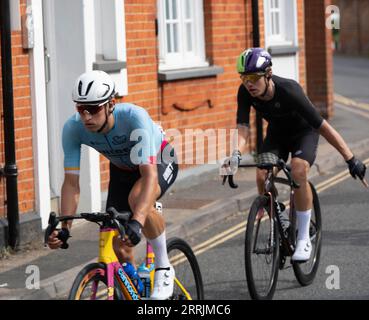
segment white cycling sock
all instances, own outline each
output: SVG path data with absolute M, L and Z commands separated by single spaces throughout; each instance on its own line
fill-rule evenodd
M 160 236 L 154 239 L 150 239 L 149 242 L 151 245 L 153 249 L 155 256 L 155 268 L 166 268 L 170 266 L 170 264 L 167 252 L 166 241 L 166 237 L 165 230 Z
M 311 213 L 312 209 L 305 211 L 296 211 L 297 220 L 298 236 L 298 240 L 308 240 L 309 238 L 309 231 L 310 225 Z

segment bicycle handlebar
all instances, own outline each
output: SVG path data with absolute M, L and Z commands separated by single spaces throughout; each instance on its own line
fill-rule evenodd
M 99 222 L 107 223 L 111 224 L 118 229 L 121 238 L 124 239 L 126 232 L 126 225 L 133 215 L 132 212 L 118 212 L 114 207 L 108 208 L 106 213 L 97 212 L 93 213 L 82 213 L 78 215 L 70 216 L 65 216 L 57 217 L 55 212 L 51 212 L 49 218 L 47 227 L 45 231 L 44 243 L 47 247 L 48 239 L 53 232 L 57 230 L 57 225 L 61 222 L 69 221 L 73 220 L 82 219 L 92 222 L 98 223 Z M 68 238 L 62 239 L 59 238 L 63 243 L 61 248 L 65 249 L 69 248 L 67 242 Z
M 268 170 L 272 170 L 275 167 L 283 171 L 285 174 L 291 186 L 292 187 L 296 189 L 300 187 L 298 183 L 294 181 L 291 175 L 291 170 L 290 166 L 286 164 L 286 163 L 283 159 L 279 159 L 277 163 L 278 164 L 269 163 L 253 164 L 249 164 L 239 165 L 239 168 L 245 168 L 256 167 L 260 169 Z M 223 186 L 228 178 L 228 180 L 229 186 L 234 189 L 238 188 L 238 184 L 234 183 L 234 179 L 233 175 L 225 175 L 223 178 L 223 184 L 222 182 Z

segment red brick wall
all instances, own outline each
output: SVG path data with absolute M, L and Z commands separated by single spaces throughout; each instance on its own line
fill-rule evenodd
M 339 8 L 341 17 L 339 35 L 339 42 L 337 52 L 352 55 L 360 55 L 369 56 L 369 18 L 368 20 L 369 12 L 369 0 L 335 0 L 331 2 Z
M 33 154 L 32 145 L 32 111 L 30 87 L 30 78 L 29 57 L 28 52 L 22 49 L 22 40 L 20 31 L 12 32 L 12 52 L 13 74 L 14 104 L 15 129 L 16 145 L 16 158 L 18 169 L 18 181 L 19 209 L 21 213 L 32 212 L 35 207 L 34 174 Z M 2 117 L 0 127 L 1 132 L 0 141 L 0 161 L 1 165 L 5 165 L 3 118 L 3 104 L 1 98 L 1 113 Z M 6 198 L 5 179 L 0 184 L 0 219 L 6 215 L 6 207 L 5 202 Z M 26 0 L 21 0 L 21 13 L 24 14 L 26 10 Z M 2 98 L 2 82 L 0 89 Z
M 326 19 L 325 10 L 328 5 L 330 5 L 330 1 L 326 0 L 305 0 L 305 21 L 306 61 L 307 83 L 307 92 L 309 97 L 325 118 L 330 118 L 333 114 L 333 81 L 332 42 L 332 37 L 331 30 L 325 27 Z

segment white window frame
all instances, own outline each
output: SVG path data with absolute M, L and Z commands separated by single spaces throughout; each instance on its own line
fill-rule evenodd
M 289 24 L 290 18 L 288 14 L 287 15 L 288 8 L 287 6 L 292 4 L 290 0 L 264 0 L 265 16 L 265 22 L 267 34 L 268 44 L 269 46 L 278 45 L 292 45 L 294 41 L 294 36 L 291 37 L 288 31 L 288 28 L 294 28 L 294 26 Z M 279 34 L 273 34 L 273 26 L 274 28 L 272 16 L 275 13 L 279 13 L 279 19 L 278 24 Z
M 205 52 L 204 17 L 203 0 L 158 0 L 158 17 L 159 39 L 159 71 L 172 70 L 199 67 L 206 67 L 210 65 L 206 60 Z M 168 47 L 168 39 L 167 24 L 173 24 L 177 23 L 178 27 L 178 38 L 177 40 L 178 52 L 169 52 Z M 187 31 L 186 24 L 192 20 L 186 20 L 185 14 L 186 10 L 185 6 L 187 2 L 191 3 L 191 8 L 190 12 L 192 18 L 193 26 L 191 34 L 192 42 L 192 51 L 186 50 L 188 36 Z M 167 20 L 166 7 L 167 3 L 177 3 L 177 19 Z M 172 36 L 172 44 L 174 40 Z

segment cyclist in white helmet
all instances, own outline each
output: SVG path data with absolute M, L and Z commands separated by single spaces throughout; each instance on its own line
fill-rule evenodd
M 61 197 L 61 215 L 72 215 L 76 213 L 80 191 L 79 186 L 80 152 L 82 143 L 95 149 L 110 160 L 110 178 L 108 195 L 106 208 L 113 207 L 119 211 L 132 211 L 133 217 L 129 222 L 126 231 L 127 235 L 126 239 L 115 238 L 113 244 L 115 252 L 120 261 L 134 263 L 133 247 L 141 241 L 141 230 L 152 246 L 155 254 L 156 262 L 155 281 L 151 299 L 167 299 L 173 294 L 174 270 L 169 261 L 166 247 L 165 224 L 163 216 L 157 213 L 154 207 L 156 200 L 162 197 L 175 180 L 178 172 L 178 166 L 174 149 L 165 139 L 165 135 L 159 126 L 155 124 L 144 109 L 135 105 L 127 103 L 116 104 L 115 97 L 115 85 L 110 76 L 102 71 L 92 71 L 82 74 L 76 81 L 72 95 L 78 112 L 68 119 L 63 128 L 63 142 L 65 175 Z M 68 234 L 72 223 L 63 223 L 62 230 L 54 232 L 50 237 L 48 243 L 50 248 L 55 249 L 59 248 L 62 244 L 58 237 L 59 232 Z

